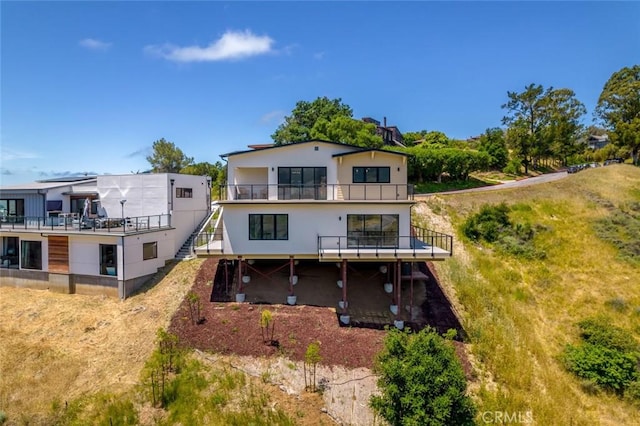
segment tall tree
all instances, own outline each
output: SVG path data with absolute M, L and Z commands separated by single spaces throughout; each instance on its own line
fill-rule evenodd
M 502 170 L 507 164 L 509 156 L 505 138 L 505 132 L 499 127 L 487 129 L 480 137 L 479 144 L 479 150 L 482 152 L 486 152 L 490 157 L 488 166 L 492 169 Z
M 546 138 L 549 142 L 549 146 L 552 154 L 557 158 L 562 161 L 563 165 L 567 165 L 567 158 L 571 155 L 576 154 L 579 150 L 578 140 L 584 127 L 581 123 L 581 119 L 586 113 L 586 107 L 575 97 L 575 93 L 569 89 L 556 89 L 550 90 L 546 97 L 546 111 L 548 115 L 548 126 L 546 130 Z
M 173 143 L 163 138 L 154 142 L 152 148 L 153 151 L 152 155 L 145 157 L 152 167 L 152 171 L 158 173 L 178 173 L 184 168 L 193 163 L 193 157 L 188 157 Z
M 640 149 L 640 65 L 634 65 L 630 67 L 625 67 L 614 73 L 605 84 L 596 107 L 595 114 L 610 132 L 611 141 L 619 146 L 624 146 L 630 149 L 634 164 L 638 165 Z
M 548 93 L 541 85 L 529 84 L 522 93 L 507 91 L 509 101 L 501 107 L 507 110 L 507 115 L 502 119 L 502 123 L 508 126 L 507 141 L 524 166 L 526 174 L 534 155 L 542 151 L 544 142 L 543 131 L 547 123 L 548 117 L 545 98 Z
M 312 102 L 302 101 L 297 102 L 295 107 L 290 115 L 285 117 L 285 122 L 280 125 L 271 137 L 277 145 L 303 141 L 311 139 L 311 130 L 318 120 L 322 118 L 329 121 L 338 116 L 352 117 L 353 113 L 352 109 L 347 105 L 342 102 L 341 98 L 331 99 L 324 97 L 319 97 Z
M 345 116 L 335 116 L 331 121 L 324 118 L 317 120 L 310 132 L 311 138 L 328 140 L 353 145 L 371 148 L 380 148 L 383 144 L 382 137 L 376 133 L 376 124 L 368 123 Z

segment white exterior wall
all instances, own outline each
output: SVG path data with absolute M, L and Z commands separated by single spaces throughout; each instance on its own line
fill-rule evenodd
M 228 204 L 224 206 L 223 218 L 224 222 L 223 237 L 224 255 L 248 256 L 255 255 L 284 255 L 318 256 L 318 236 L 347 236 L 347 214 L 399 214 L 399 235 L 408 236 L 410 232 L 410 204 L 406 203 L 383 204 L 330 203 L 318 203 L 246 204 Z M 254 214 L 288 214 L 288 240 L 249 240 L 249 213 Z
M 107 211 L 108 217 L 114 217 L 118 218 L 122 216 L 122 207 L 119 200 L 125 199 L 124 212 L 125 217 L 155 216 L 172 213 L 171 224 L 175 229 L 173 256 L 207 214 L 210 208 L 209 187 L 206 176 L 202 176 L 162 173 L 164 174 L 140 174 L 113 176 L 107 175 L 98 177 L 98 190 L 102 207 Z M 192 188 L 192 198 L 178 198 L 175 193 L 177 188 Z M 172 187 L 170 179 L 175 180 Z
M 242 175 L 243 171 L 239 171 L 240 176 L 236 177 L 236 168 L 253 167 L 268 167 L 268 184 L 278 184 L 278 167 L 327 167 L 327 183 L 335 183 L 337 179 L 336 159 L 331 156 L 335 154 L 350 152 L 358 149 L 347 145 L 341 146 L 337 144 L 322 142 L 313 142 L 287 145 L 277 148 L 271 148 L 234 155 L 228 157 L 228 172 L 227 181 L 234 184 L 239 183 L 265 183 L 261 182 L 247 182 Z
M 164 231 L 125 237 L 124 249 L 125 259 L 125 272 L 127 279 L 131 279 L 156 273 L 158 269 L 164 266 L 166 261 L 173 258 L 175 254 L 174 230 Z M 143 244 L 149 242 L 157 242 L 157 258 L 147 260 L 143 260 Z M 118 247 L 118 255 L 120 256 L 122 251 L 122 247 Z M 119 276 L 122 271 L 118 271 Z
M 121 238 L 115 236 L 109 237 L 93 235 L 87 236 L 81 236 L 69 235 L 69 274 L 100 276 L 100 252 L 99 248 L 100 244 L 117 245 L 121 244 Z M 118 279 L 122 280 L 121 268 L 118 268 Z M 119 247 L 117 251 L 118 260 L 122 258 Z

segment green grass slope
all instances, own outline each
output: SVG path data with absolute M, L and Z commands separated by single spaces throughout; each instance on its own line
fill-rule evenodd
M 458 248 L 453 258 L 436 265 L 441 280 L 456 301 L 470 340 L 470 348 L 479 376 L 471 389 L 478 401 L 480 416 L 487 411 L 485 420 L 495 420 L 494 412 L 519 414 L 521 419 L 533 419 L 534 424 L 553 425 L 605 425 L 640 424 L 640 410 L 622 397 L 591 389 L 563 368 L 560 356 L 565 346 L 579 341 L 578 321 L 597 315 L 607 315 L 611 323 L 630 331 L 637 340 L 640 335 L 640 169 L 624 164 L 582 171 L 555 182 L 517 189 L 441 196 L 435 196 L 417 209 L 425 222 L 451 223 Z M 469 215 L 478 211 L 481 205 L 502 203 L 511 206 L 510 217 L 514 222 L 531 225 L 536 231 L 533 241 L 535 248 L 547 254 L 544 259 L 526 258 L 506 253 L 491 245 L 472 242 L 461 235 L 460 226 Z

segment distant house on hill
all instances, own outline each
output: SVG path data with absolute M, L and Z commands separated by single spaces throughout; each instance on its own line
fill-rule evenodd
M 594 150 L 600 149 L 606 146 L 606 145 L 610 143 L 608 135 L 604 134 L 606 135 L 589 135 L 586 141 L 587 145 L 588 148 Z
M 382 137 L 384 145 L 395 146 L 404 146 L 402 134 L 396 126 L 387 126 L 387 122 L 386 117 L 384 117 L 383 126 L 379 121 L 374 119 L 370 117 L 365 117 L 361 120 L 366 123 L 376 124 L 376 133 Z

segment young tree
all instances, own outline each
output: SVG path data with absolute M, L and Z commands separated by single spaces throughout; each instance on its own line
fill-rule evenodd
M 528 169 L 535 155 L 544 152 L 544 143 L 543 132 L 548 121 L 545 98 L 550 89 L 545 90 L 541 85 L 529 84 L 523 92 L 507 92 L 509 101 L 501 107 L 507 110 L 507 115 L 502 119 L 502 123 L 508 127 L 507 136 L 507 142 L 521 161 L 525 168 L 525 173 L 528 173 Z
M 630 67 L 625 67 L 614 73 L 605 84 L 596 107 L 595 114 L 602 122 L 609 131 L 612 142 L 619 146 L 629 147 L 635 165 L 639 165 L 640 143 L 640 65 L 634 65 Z
M 382 352 L 378 355 L 375 370 L 379 376 L 378 383 L 382 395 L 372 397 L 370 403 L 373 409 L 393 426 L 404 425 L 425 425 L 429 426 L 450 425 L 473 425 L 475 409 L 471 400 L 466 394 L 466 381 L 461 365 L 456 357 L 452 342 L 442 338 L 432 329 L 426 328 L 417 333 L 405 332 L 393 329 L 387 334 Z
M 151 164 L 153 172 L 158 173 L 178 173 L 184 168 L 193 163 L 193 158 L 187 156 L 173 143 L 163 138 L 154 142 L 152 147 L 153 151 L 152 155 L 146 157 L 147 161 Z
M 285 117 L 285 122 L 280 125 L 271 137 L 277 145 L 299 142 L 311 139 L 311 130 L 318 120 L 322 118 L 329 121 L 338 116 L 342 116 L 351 118 L 353 114 L 352 109 L 347 105 L 341 102 L 341 98 L 331 99 L 324 97 L 319 97 L 312 102 L 302 101 L 297 102 L 295 107 L 290 115 Z

